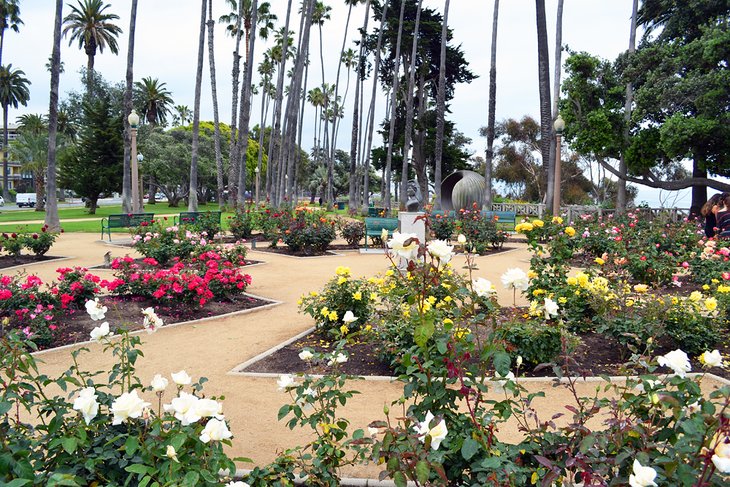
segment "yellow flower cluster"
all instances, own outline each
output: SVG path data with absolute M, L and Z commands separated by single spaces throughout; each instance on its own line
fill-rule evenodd
M 576 233 L 576 231 L 573 227 L 569 226 L 567 227 L 566 227 L 564 231 L 569 237 L 573 237 Z
M 528 222 L 524 222 L 516 225 L 515 230 L 516 232 L 525 234 L 528 233 L 534 229 L 534 227 L 532 223 Z
M 340 276 L 344 276 L 346 277 L 351 275 L 351 269 L 348 267 L 342 266 L 338 266 L 335 271 L 336 275 Z

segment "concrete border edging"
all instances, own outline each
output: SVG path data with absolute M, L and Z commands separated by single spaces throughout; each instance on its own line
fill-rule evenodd
M 11 271 L 9 270 L 25 269 L 26 267 L 39 265 L 42 264 L 49 264 L 55 262 L 59 262 L 74 259 L 78 257 L 68 256 L 70 257 L 61 257 L 50 259 L 43 261 L 29 263 L 25 264 L 21 264 L 13 266 L 0 269 L 0 272 Z

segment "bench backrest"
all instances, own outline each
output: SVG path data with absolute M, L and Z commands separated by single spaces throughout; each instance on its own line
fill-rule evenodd
M 516 222 L 516 212 L 504 211 L 482 211 L 482 215 L 487 218 L 492 218 L 497 217 L 497 222 Z
M 392 218 L 369 218 L 365 218 L 365 223 L 367 230 L 379 230 L 385 229 L 391 231 L 398 229 L 398 219 Z
M 113 214 L 108 216 L 108 223 L 110 227 L 134 227 L 138 226 L 143 222 L 148 222 L 154 219 L 154 213 L 139 213 L 137 214 Z
M 216 216 L 219 223 L 221 218 L 221 211 L 209 211 L 205 212 L 181 212 L 178 217 L 178 221 L 180 224 L 189 223 L 196 223 L 200 217 L 209 215 L 214 217 Z

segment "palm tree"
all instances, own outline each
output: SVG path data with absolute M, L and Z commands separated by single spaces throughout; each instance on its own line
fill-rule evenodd
M 546 203 L 549 212 L 559 214 L 559 209 L 553 208 L 553 197 L 554 185 L 560 183 L 554 180 L 554 161 L 550 159 L 550 151 L 552 131 L 552 122 L 550 84 L 549 54 L 547 36 L 545 0 L 536 0 L 536 12 L 538 47 L 538 64 L 540 107 L 541 124 L 540 137 L 540 146 L 543 168 L 547 170 L 547 180 Z
M 28 129 L 20 129 L 18 137 L 11 143 L 10 151 L 16 161 L 20 162 L 22 171 L 32 173 L 35 184 L 36 200 L 36 211 L 44 211 L 44 202 L 45 186 L 44 182 L 47 165 L 48 149 L 48 134 L 31 127 Z
M 353 109 L 353 123 L 351 133 L 350 158 L 350 170 L 349 207 L 351 213 L 355 213 L 358 202 L 357 198 L 360 193 L 360 181 L 357 176 L 358 162 L 358 150 L 361 149 L 362 138 L 360 134 L 360 127 L 362 120 L 362 115 L 361 113 L 363 101 L 365 75 L 362 72 L 362 64 L 364 63 L 365 51 L 364 45 L 367 32 L 371 4 L 371 0 L 366 0 L 366 7 L 364 21 L 361 31 L 361 36 L 357 60 L 354 66 L 356 70 L 356 76 L 355 97 Z
M 167 120 L 167 116 L 170 112 L 170 108 L 173 104 L 173 100 L 170 93 L 166 87 L 166 83 L 160 83 L 157 78 L 146 77 L 140 82 L 135 82 L 135 94 L 141 106 L 141 112 L 143 119 L 153 126 L 161 125 L 165 125 Z
M 188 206 L 188 211 L 194 212 L 198 210 L 198 200 L 197 196 L 198 184 L 198 160 L 199 138 L 200 106 L 204 52 L 206 19 L 207 15 L 207 0 L 201 0 L 201 7 L 200 27 L 195 89 L 193 115 L 191 163 L 190 168 Z
M 187 105 L 177 105 L 174 107 L 175 113 L 173 117 L 173 126 L 184 126 L 190 123 L 192 117 L 192 113 L 190 109 Z
M 401 0 L 401 4 L 396 45 L 395 65 L 393 70 L 391 83 L 392 87 L 390 106 L 389 136 L 388 141 L 388 148 L 386 157 L 385 176 L 384 187 L 385 185 L 385 195 L 384 202 L 386 209 L 390 209 L 391 201 L 390 194 L 392 167 L 392 160 L 395 137 L 395 130 L 397 95 L 399 88 L 400 55 L 402 35 L 403 22 L 406 0 Z
M 445 102 L 446 49 L 448 38 L 448 16 L 450 0 L 445 0 L 440 51 L 440 57 L 439 80 L 437 98 L 437 129 L 435 151 L 435 209 L 441 209 L 441 191 L 442 169 L 442 162 L 444 135 L 445 111 L 446 111 Z
M 0 101 L 3 111 L 3 198 L 9 200 L 9 179 L 8 156 L 8 112 L 10 106 L 17 109 L 19 105 L 26 106 L 30 96 L 28 85 L 30 81 L 24 77 L 25 73 L 19 69 L 13 70 L 11 64 L 0 67 Z
M 56 0 L 56 10 L 54 22 L 54 38 L 51 59 L 51 73 L 48 130 L 49 135 L 48 140 L 47 174 L 46 183 L 47 195 L 45 222 L 51 232 L 60 232 L 60 224 L 57 204 L 56 185 L 56 145 L 59 122 L 58 99 L 60 72 L 61 67 L 60 52 L 63 0 Z
M 625 125 L 623 134 L 625 143 L 628 143 L 630 135 L 630 126 L 633 96 L 633 86 L 630 80 L 626 85 L 626 90 L 624 114 L 624 121 Z M 630 58 L 634 54 L 635 50 L 637 20 L 638 0 L 633 0 L 629 44 L 628 54 Z M 616 205 L 616 211 L 620 214 L 626 212 L 627 196 L 626 179 L 619 178 L 617 183 L 618 187 Z M 619 173 L 626 176 L 627 170 L 627 164 L 625 158 L 624 152 L 622 149 L 619 164 Z
M 88 58 L 87 67 L 87 90 L 90 94 L 93 81 L 94 59 L 98 49 L 101 54 L 107 46 L 113 54 L 118 54 L 117 36 L 122 33 L 122 29 L 111 22 L 119 19 L 119 15 L 104 12 L 110 5 L 104 4 L 102 0 L 78 0 L 78 6 L 71 6 L 71 12 L 64 20 L 65 26 L 63 30 L 64 36 L 71 32 L 71 36 L 69 40 L 69 46 L 77 40 L 79 49 L 83 48 Z
M 560 91 L 562 44 L 562 23 L 564 4 L 564 0 L 558 0 L 556 20 L 555 43 L 555 58 L 553 84 L 552 115 L 550 127 L 552 128 L 554 121 L 558 118 Z M 550 149 L 549 160 L 555 162 L 557 146 L 557 138 L 553 137 L 550 141 Z M 560 185 L 560 180 L 554 184 Z M 553 187 L 555 192 L 555 185 Z
M 485 167 L 485 193 L 483 201 L 486 209 L 491 211 L 492 201 L 492 173 L 494 154 L 493 146 L 495 137 L 496 95 L 496 64 L 497 42 L 498 24 L 499 0 L 495 0 L 493 18 L 491 46 L 491 57 L 489 81 L 489 103 L 488 108 L 487 143 Z
M 136 24 L 137 0 L 132 0 L 131 8 L 126 73 L 124 99 L 124 114 L 130 114 L 133 109 L 133 67 Z M 128 213 L 132 212 L 131 197 L 131 128 L 126 116 L 123 117 L 124 131 L 124 152 L 123 171 L 122 200 L 123 210 Z
M 24 133 L 30 133 L 34 135 L 38 135 L 47 131 L 48 127 L 47 124 L 47 120 L 45 116 L 40 114 L 25 114 L 17 117 L 16 122 L 18 125 L 18 131 Z
M 214 31 L 215 21 L 213 18 L 213 4 L 212 0 L 208 4 L 208 19 L 207 23 L 208 31 L 208 50 L 210 70 L 210 77 L 214 119 L 214 146 L 216 165 L 217 201 L 220 206 L 224 206 L 224 184 L 223 161 L 221 151 L 221 140 L 219 120 L 218 99 L 216 81 L 214 49 Z
M 0 65 L 2 65 L 2 54 L 4 43 L 5 30 L 9 28 L 15 32 L 19 32 L 19 26 L 23 24 L 23 22 L 20 18 L 19 0 L 0 0 Z

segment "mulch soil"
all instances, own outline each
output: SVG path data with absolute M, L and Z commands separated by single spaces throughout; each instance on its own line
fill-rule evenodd
M 144 262 L 142 258 L 134 258 L 134 263 L 139 265 L 141 268 L 150 269 L 159 269 L 159 267 L 154 267 L 149 265 Z M 245 259 L 245 263 L 241 266 L 244 267 L 250 265 L 263 263 L 263 261 L 249 259 Z M 99 264 L 101 265 L 92 266 L 90 269 L 112 269 L 111 264 Z M 167 268 L 172 267 L 171 263 Z
M 201 308 L 195 306 L 165 305 L 156 304 L 149 299 L 130 297 L 103 297 L 99 299 L 108 309 L 105 321 L 109 322 L 112 330 L 122 325 L 132 331 L 142 329 L 143 317 L 140 310 L 152 306 L 165 325 L 211 317 L 258 307 L 271 303 L 269 301 L 248 296 L 240 296 L 231 301 L 213 301 L 206 303 L 205 307 Z M 101 321 L 93 321 L 84 309 L 72 311 L 55 319 L 54 323 L 58 326 L 58 330 L 54 337 L 53 343 L 43 348 L 51 348 L 89 340 L 91 330 L 100 325 Z
M 65 258 L 61 256 L 52 256 L 44 255 L 40 256 L 30 255 L 26 255 L 14 256 L 7 255 L 3 256 L 0 256 L 0 269 L 23 265 L 32 264 Z
M 576 376 L 625 375 L 624 365 L 628 360 L 622 353 L 622 347 L 613 338 L 593 332 L 579 334 L 580 344 L 567 360 L 572 375 Z M 301 360 L 298 355 L 304 348 L 323 353 L 331 352 L 335 343 L 324 332 L 317 330 L 288 345 L 246 368 L 244 372 L 260 372 L 281 374 L 302 372 L 317 373 L 325 373 L 327 369 L 326 364 L 317 364 L 312 368 L 307 368 L 309 364 Z M 342 372 L 354 375 L 369 376 L 393 376 L 394 372 L 390 364 L 379 356 L 377 344 L 363 340 L 348 344 L 344 349 L 349 358 L 341 367 Z M 551 366 L 533 368 L 525 365 L 520 371 L 520 376 L 533 377 L 555 377 Z M 526 309 L 516 308 L 503 308 L 498 320 L 507 321 L 518 319 Z M 718 348 L 725 357 L 730 356 L 730 333 L 726 330 L 718 341 Z M 674 349 L 668 341 L 659 340 L 653 356 L 662 355 Z M 730 379 L 730 370 L 718 368 L 708 370 L 718 376 Z M 692 371 L 699 372 L 705 370 L 696 358 L 691 357 Z M 659 373 L 669 370 L 660 368 Z

